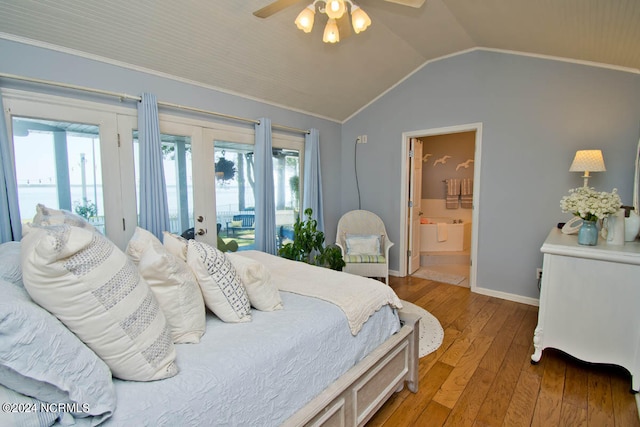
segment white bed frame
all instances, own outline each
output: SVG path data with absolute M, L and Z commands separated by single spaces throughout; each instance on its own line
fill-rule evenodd
M 418 389 L 418 380 L 419 316 L 411 313 L 404 313 L 401 309 L 399 313 L 403 327 L 395 334 L 377 348 L 286 421 L 283 426 L 288 427 L 299 426 L 330 427 L 363 426 L 387 400 L 393 393 L 402 391 L 405 381 L 409 390 L 416 393 Z

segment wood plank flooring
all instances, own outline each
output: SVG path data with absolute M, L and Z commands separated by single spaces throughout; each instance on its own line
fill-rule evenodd
M 471 293 L 469 289 L 413 277 L 400 278 L 391 277 L 390 284 L 400 298 L 423 307 L 439 319 L 445 332 L 443 343 L 437 351 L 419 360 L 419 392 L 414 394 L 405 389 L 392 397 L 368 423 L 366 427 L 433 426 L 617 426 L 631 427 L 640 425 L 635 397 L 630 391 L 630 375 L 625 369 L 614 366 L 586 364 L 556 350 L 546 349 L 538 365 L 531 365 L 530 358 L 533 351 L 532 339 L 537 320 L 537 307 Z

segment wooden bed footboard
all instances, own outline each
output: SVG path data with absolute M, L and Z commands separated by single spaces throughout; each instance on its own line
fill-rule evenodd
M 415 393 L 418 389 L 418 374 L 419 316 L 411 313 L 404 313 L 401 309 L 399 313 L 402 324 L 401 330 L 392 336 L 286 421 L 282 426 L 321 426 L 325 427 L 336 426 L 363 426 L 389 398 L 395 392 L 402 390 L 406 381 L 408 389 Z

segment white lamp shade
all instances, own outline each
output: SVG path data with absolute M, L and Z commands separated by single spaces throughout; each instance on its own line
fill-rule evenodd
M 326 25 L 324 32 L 323 38 L 323 42 L 328 43 L 335 43 L 339 42 L 339 33 L 337 25 L 335 19 L 329 19 Z
M 356 34 L 357 34 L 367 29 L 371 24 L 371 20 L 367 14 L 357 5 L 353 5 L 351 11 L 352 21 L 352 25 Z
M 300 12 L 295 21 L 297 28 L 307 33 L 311 32 L 314 22 L 315 13 L 315 9 L 312 4 L 310 5 Z
M 330 19 L 338 19 L 342 17 L 346 10 L 346 6 L 344 0 L 330 0 L 326 2 L 325 12 Z
M 570 167 L 569 171 L 574 172 L 601 172 L 606 171 L 602 151 L 600 150 L 578 150 Z

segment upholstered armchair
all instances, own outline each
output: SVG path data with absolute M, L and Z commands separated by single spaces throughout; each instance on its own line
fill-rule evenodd
M 336 243 L 340 248 L 346 265 L 342 271 L 366 277 L 385 278 L 385 284 L 389 284 L 388 267 L 389 250 L 394 244 L 388 237 L 383 221 L 374 213 L 364 210 L 354 210 L 343 215 L 339 221 L 337 227 Z

